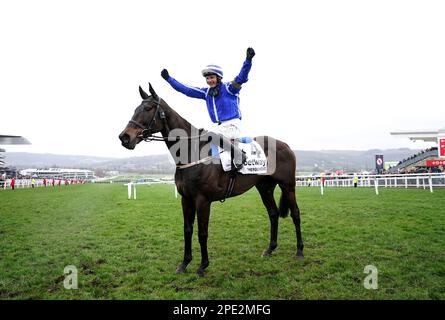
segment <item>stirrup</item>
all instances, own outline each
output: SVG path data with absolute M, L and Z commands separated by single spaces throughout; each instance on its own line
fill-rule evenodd
M 232 171 L 237 171 L 241 170 L 244 165 L 243 163 L 237 164 L 233 161 L 232 162 Z
M 242 150 L 241 163 L 237 163 L 235 162 L 235 158 L 232 159 L 232 170 L 237 171 L 241 170 L 244 165 L 245 160 L 246 162 L 247 157 L 245 152 L 243 151 Z

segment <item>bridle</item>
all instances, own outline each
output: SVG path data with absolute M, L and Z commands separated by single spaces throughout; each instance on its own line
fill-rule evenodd
M 166 139 L 167 138 L 156 136 L 154 136 L 152 130 L 153 126 L 156 125 L 156 119 L 159 117 L 163 123 L 167 130 L 168 130 L 168 125 L 166 120 L 166 116 L 164 110 L 160 107 L 161 100 L 160 96 L 159 98 L 158 96 L 158 100 L 156 103 L 156 110 L 152 118 L 146 127 L 140 123 L 134 120 L 130 120 L 129 123 L 134 125 L 142 130 L 138 137 L 145 141 L 149 142 L 150 141 L 165 141 Z
M 195 139 L 199 139 L 202 135 L 191 136 L 181 137 L 183 136 L 172 137 L 154 136 L 152 130 L 153 126 L 155 125 L 158 117 L 163 123 L 168 132 L 170 131 L 167 121 L 167 118 L 165 112 L 160 105 L 161 103 L 161 99 L 162 98 L 158 97 L 158 101 L 156 103 L 156 110 L 152 118 L 146 127 L 140 123 L 134 120 L 130 120 L 129 123 L 143 130 L 141 132 L 137 137 L 147 142 L 153 141 L 186 140 Z

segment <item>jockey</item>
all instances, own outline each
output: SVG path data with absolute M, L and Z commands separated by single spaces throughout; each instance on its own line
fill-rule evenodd
M 222 82 L 223 74 L 222 68 L 216 65 L 209 65 L 202 70 L 202 74 L 206 79 L 209 88 L 201 88 L 185 85 L 172 78 L 166 69 L 162 70 L 161 75 L 174 89 L 190 97 L 206 100 L 207 108 L 211 120 L 215 125 L 213 131 L 207 132 L 213 141 L 220 141 L 219 146 L 232 153 L 232 169 L 237 170 L 241 169 L 245 160 L 245 153 L 236 145 L 231 142 L 240 137 L 240 123 L 242 118 L 239 106 L 239 94 L 242 84 L 248 82 L 248 75 L 252 65 L 252 59 L 255 55 L 255 51 L 249 47 L 246 54 L 246 58 L 239 74 L 232 82 Z

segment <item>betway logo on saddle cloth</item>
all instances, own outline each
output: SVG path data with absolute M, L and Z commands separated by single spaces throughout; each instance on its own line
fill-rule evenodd
M 238 146 L 246 153 L 247 159 L 242 168 L 239 172 L 243 174 L 267 174 L 267 159 L 263 150 L 261 146 L 255 140 L 250 143 L 239 143 Z M 221 163 L 224 171 L 231 171 L 231 156 L 229 151 L 225 151 L 220 154 Z

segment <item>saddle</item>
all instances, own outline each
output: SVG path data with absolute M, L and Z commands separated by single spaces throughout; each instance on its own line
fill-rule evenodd
M 235 142 L 239 148 L 245 152 L 246 156 L 246 160 L 243 167 L 238 172 L 242 174 L 267 174 L 267 159 L 263 149 L 258 143 L 250 137 L 241 137 L 237 139 L 236 138 Z M 224 150 L 218 146 L 212 145 L 212 157 L 219 158 L 221 162 L 224 171 L 232 171 L 232 161 L 230 152 Z

